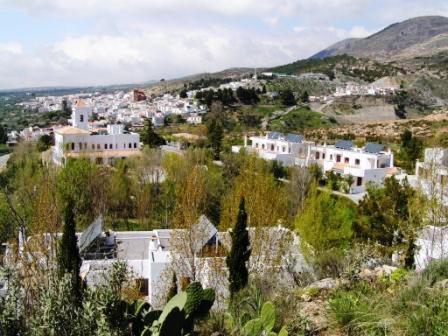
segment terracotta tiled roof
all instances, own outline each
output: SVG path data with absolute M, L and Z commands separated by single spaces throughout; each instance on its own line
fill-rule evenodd
M 64 135 L 88 135 L 91 133 L 88 131 L 83 129 L 70 126 L 68 126 L 61 128 L 54 131 L 56 133 Z
M 77 100 L 75 104 L 76 107 L 79 108 L 83 108 L 87 107 L 87 106 L 84 101 L 80 99 L 81 100 Z

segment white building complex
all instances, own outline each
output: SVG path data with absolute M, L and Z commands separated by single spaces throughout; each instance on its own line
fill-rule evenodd
M 276 160 L 280 162 L 285 166 L 308 166 L 312 164 L 318 164 L 322 169 L 324 173 L 331 171 L 342 176 L 351 176 L 355 179 L 350 189 L 352 193 L 359 193 L 365 191 L 366 186 L 370 182 L 381 184 L 385 177 L 395 174 L 397 171 L 393 164 L 393 154 L 382 145 L 373 143 L 369 143 L 362 148 L 355 147 L 351 141 L 340 140 L 333 145 L 316 145 L 315 143 L 305 141 L 304 136 L 293 134 L 284 134 L 276 132 L 271 132 L 264 136 L 254 136 L 250 138 L 251 144 L 247 144 L 247 138 L 245 138 L 244 150 L 255 153 L 260 157 L 267 160 Z M 238 152 L 241 150 L 242 146 L 233 146 L 231 151 Z
M 107 125 L 106 129 L 89 130 L 89 117 L 92 113 L 92 108 L 83 101 L 79 100 L 73 105 L 72 112 L 72 125 L 55 130 L 55 145 L 53 149 L 53 160 L 56 164 L 63 165 L 68 158 L 87 157 L 100 163 L 109 164 L 115 159 L 126 158 L 140 153 L 140 139 L 139 134 L 125 132 L 123 125 L 119 124 Z

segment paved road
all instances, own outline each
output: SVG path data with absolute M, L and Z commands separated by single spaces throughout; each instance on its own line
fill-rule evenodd
M 0 169 L 1 169 L 5 168 L 7 163 L 9 159 L 11 154 L 5 154 L 7 155 L 0 156 Z

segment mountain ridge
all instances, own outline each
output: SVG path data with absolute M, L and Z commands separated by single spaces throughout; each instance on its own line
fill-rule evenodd
M 318 52 L 310 57 L 312 59 L 321 59 L 326 57 L 345 54 L 356 57 L 362 57 L 373 58 L 378 60 L 401 59 L 430 55 L 448 49 L 448 18 L 443 16 L 421 16 L 392 24 L 377 32 L 364 38 L 351 38 L 340 41 Z M 438 43 L 427 43 L 432 40 Z

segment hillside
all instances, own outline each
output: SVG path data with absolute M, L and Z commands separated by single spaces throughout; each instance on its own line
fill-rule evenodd
M 360 57 L 374 58 L 379 60 L 408 58 L 431 55 L 444 50 L 448 50 L 448 18 L 440 16 L 426 16 L 411 19 L 398 23 L 393 24 L 378 32 L 368 37 L 361 39 L 350 39 L 339 42 L 319 52 L 311 57 L 313 59 L 319 59 L 331 56 L 345 54 Z

